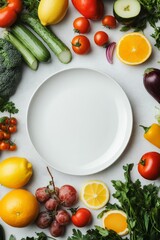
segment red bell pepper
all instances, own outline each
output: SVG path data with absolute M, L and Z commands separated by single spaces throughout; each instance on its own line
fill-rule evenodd
M 104 14 L 104 5 L 102 0 L 72 0 L 72 3 L 77 10 L 85 17 L 92 20 L 98 20 L 102 18 Z
M 2 0 L 2 2 L 0 4 L 0 27 L 4 28 L 6 27 L 10 27 L 17 19 L 18 15 L 22 10 L 22 0 Z

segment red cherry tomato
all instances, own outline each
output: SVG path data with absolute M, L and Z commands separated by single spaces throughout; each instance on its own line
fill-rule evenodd
M 105 32 L 103 31 L 99 31 L 95 33 L 94 37 L 94 41 L 96 44 L 96 45 L 100 46 L 104 46 L 108 43 L 109 39 L 108 34 Z
M 11 144 L 10 142 L 9 151 L 13 151 L 17 150 L 17 145 L 16 144 L 12 142 Z
M 0 140 L 3 140 L 4 139 L 4 135 L 3 131 L 0 131 Z
M 147 152 L 149 153 L 145 153 L 141 158 L 138 164 L 138 171 L 143 178 L 150 180 L 154 180 L 160 177 L 160 154 L 156 152 Z
M 10 120 L 10 124 L 15 125 L 17 125 L 17 119 L 13 117 L 11 117 Z
M 1 124 L 0 129 L 4 131 L 7 131 L 8 127 L 6 124 Z
M 8 128 L 9 133 L 15 133 L 17 130 L 17 126 L 15 125 L 10 125 Z
M 7 141 L 1 141 L 0 144 L 0 150 L 4 151 L 2 150 L 8 150 L 10 146 L 9 142 Z
M 74 209 L 72 213 L 73 214 L 71 218 L 73 224 L 78 227 L 83 227 L 87 225 L 91 222 L 92 216 L 91 212 L 88 209 L 84 208 L 80 208 L 77 210 L 76 208 L 74 213 Z
M 79 35 L 75 36 L 72 40 L 72 48 L 74 52 L 81 55 L 84 54 L 88 53 L 90 49 L 90 42 L 88 38 L 86 36 L 82 35 Z
M 11 138 L 11 134 L 9 132 L 5 132 L 4 130 L 3 135 L 5 140 L 9 140 Z
M 77 18 L 73 21 L 73 23 L 74 31 L 78 33 L 85 33 L 89 32 L 90 28 L 90 23 L 88 19 L 84 17 L 79 17 Z
M 102 21 L 102 25 L 108 28 L 112 29 L 116 28 L 117 22 L 116 23 L 116 18 L 114 16 L 110 15 L 107 15 L 103 17 Z

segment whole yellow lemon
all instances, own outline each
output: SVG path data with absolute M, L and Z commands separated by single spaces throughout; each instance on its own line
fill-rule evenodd
M 18 157 L 10 157 L 5 159 L 0 162 L 0 184 L 1 184 L 6 187 L 11 188 L 20 188 L 27 184 L 29 181 L 33 173 L 32 166 L 32 165 L 26 158 Z

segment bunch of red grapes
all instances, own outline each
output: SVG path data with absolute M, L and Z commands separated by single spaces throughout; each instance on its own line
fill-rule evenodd
M 63 186 L 59 188 L 55 187 L 53 182 L 52 180 L 51 185 L 50 185 L 46 187 L 42 187 L 37 189 L 35 193 L 35 195 L 38 201 L 42 204 L 44 208 L 39 214 L 36 220 L 36 224 L 39 228 L 46 229 L 44 228 L 49 228 L 50 234 L 55 237 L 58 237 L 63 235 L 65 231 L 66 225 L 68 225 L 71 221 L 71 217 L 69 213 L 65 208 L 71 207 L 77 203 L 78 199 L 78 194 L 76 190 L 73 186 L 69 185 L 63 185 Z

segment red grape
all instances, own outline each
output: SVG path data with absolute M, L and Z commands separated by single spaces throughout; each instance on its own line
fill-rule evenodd
M 52 198 L 49 198 L 45 203 L 45 208 L 50 211 L 56 210 L 60 203 L 61 202 L 57 199 L 59 198 L 54 198 L 56 197 Z
M 51 195 L 49 191 L 49 188 L 47 187 L 40 187 L 42 188 L 38 188 L 35 193 L 35 195 L 38 201 L 42 203 L 46 202 L 50 197 Z
M 67 207 L 71 207 L 72 206 L 76 203 L 78 199 L 78 195 L 76 190 L 73 186 L 69 185 L 63 185 L 59 190 L 59 196 L 60 202 L 61 202 L 63 206 Z
M 46 211 L 41 211 L 43 212 L 40 212 L 36 220 L 36 224 L 38 227 L 43 229 L 49 227 L 53 219 L 53 218 L 50 213 Z
M 60 209 L 62 210 L 58 210 L 56 215 L 55 218 L 60 225 L 65 225 L 69 224 L 69 223 L 71 219 L 69 214 L 66 210 Z
M 49 229 L 51 235 L 55 237 L 58 237 L 64 234 L 65 228 L 64 226 L 59 224 L 56 220 L 53 220 L 53 221 L 50 226 Z

